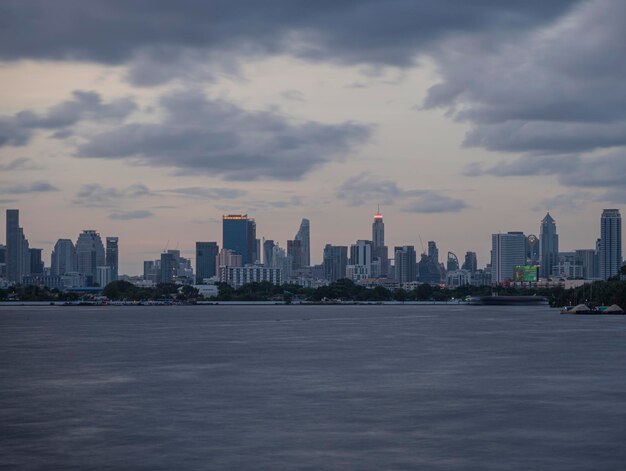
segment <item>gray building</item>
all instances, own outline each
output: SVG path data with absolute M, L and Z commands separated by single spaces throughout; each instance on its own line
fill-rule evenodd
M 217 264 L 217 259 L 219 252 L 219 247 L 217 242 L 196 242 L 196 260 L 195 264 L 196 268 L 196 284 L 202 284 L 204 279 L 217 276 L 216 268 Z
M 34 248 L 30 248 L 29 253 L 30 265 L 29 274 L 34 275 L 40 275 L 44 273 L 44 263 L 42 259 L 42 249 Z
M 417 280 L 417 276 L 416 269 L 417 265 L 416 260 L 416 254 L 414 246 L 401 246 L 403 247 L 396 246 L 394 250 L 395 279 L 399 283 L 413 282 Z
M 601 231 L 600 242 L 599 265 L 599 274 L 601 279 L 605 280 L 618 274 L 621 268 L 622 260 L 622 243 L 621 216 L 618 209 L 604 209 L 601 218 Z
M 295 239 L 297 240 L 287 240 L 287 256 L 291 257 L 292 261 L 291 269 L 294 270 L 300 269 L 301 267 L 305 266 L 305 256 L 303 244 L 302 240 Z
M 509 232 L 505 234 L 492 234 L 491 272 L 492 278 L 492 283 L 499 283 L 513 279 L 513 274 L 515 266 L 522 266 L 526 264 L 526 236 L 521 232 Z
M 594 249 L 580 249 L 575 251 L 575 264 L 582 266 L 582 277 L 586 279 L 594 279 L 598 278 L 599 274 L 598 265 L 598 252 Z
M 79 273 L 85 276 L 88 285 L 93 284 L 97 277 L 97 267 L 101 266 L 105 266 L 105 250 L 99 233 L 94 230 L 84 230 L 79 236 L 76 245 L 77 268 Z
M 106 266 L 110 267 L 110 281 L 117 281 L 119 274 L 119 237 L 106 237 Z
M 328 244 L 324 247 L 323 256 L 324 275 L 326 280 L 333 282 L 346 277 L 346 267 L 348 263 L 348 258 L 347 254 L 348 250 L 348 246 L 335 246 Z
M 265 266 L 270 267 L 275 267 L 274 255 L 274 251 L 275 245 L 274 240 L 264 240 L 263 245 L 263 259 L 262 261 Z
M 59 239 L 55 245 L 51 255 L 51 275 L 58 276 L 78 271 L 77 266 L 76 251 L 73 242 L 69 239 Z
M 162 253 L 160 259 L 160 270 L 158 278 L 158 283 L 169 283 L 173 282 L 178 270 L 178 261 L 176 255 L 174 251 L 167 251 L 169 252 Z
M 6 265 L 7 279 L 12 282 L 21 283 L 23 277 L 29 274 L 30 268 L 30 253 L 28 240 L 25 238 L 23 230 L 19 225 L 19 210 L 15 209 L 6 209 Z
M 476 252 L 468 251 L 465 255 L 464 262 L 462 266 L 462 269 L 467 270 L 471 273 L 473 274 L 477 271 L 478 267 L 477 260 L 477 256 Z
M 552 267 L 558 263 L 559 241 L 555 221 L 548 212 L 545 217 L 542 219 L 540 229 L 540 259 L 539 276 L 544 278 L 550 276 L 552 272 Z
M 309 219 L 303 218 L 300 225 L 299 229 L 294 239 L 301 242 L 301 256 L 302 266 L 311 266 L 310 247 L 310 223 Z
M 389 269 L 389 261 L 388 248 L 385 244 L 385 227 L 382 214 L 378 211 L 374 218 L 372 226 L 372 259 L 374 263 L 378 263 L 379 269 L 379 277 L 387 277 Z

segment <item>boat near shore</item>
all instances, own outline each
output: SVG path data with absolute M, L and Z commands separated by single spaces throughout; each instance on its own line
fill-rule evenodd
M 542 305 L 540 306 L 548 305 L 549 303 L 547 298 L 542 296 L 495 296 L 482 296 L 470 297 L 468 301 L 468 305 L 477 305 L 486 306 L 490 305 L 499 306 L 535 306 Z

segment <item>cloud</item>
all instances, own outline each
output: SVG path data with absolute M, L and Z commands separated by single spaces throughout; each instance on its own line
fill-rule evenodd
M 332 125 L 314 122 L 292 123 L 274 111 L 247 111 L 222 100 L 210 100 L 201 92 L 194 90 L 171 92 L 162 97 L 159 103 L 164 116 L 160 123 L 132 123 L 119 126 L 109 131 L 94 135 L 78 148 L 77 156 L 85 158 L 126 159 L 142 165 L 172 168 L 183 174 L 198 174 L 219 175 L 230 180 L 255 180 L 262 179 L 295 180 L 333 160 L 341 160 L 357 145 L 367 140 L 372 132 L 370 127 L 350 122 Z
M 60 103 L 50 108 L 44 113 L 37 113 L 31 110 L 23 110 L 12 116 L 0 116 L 0 146 L 10 145 L 21 146 L 28 143 L 35 130 L 41 129 L 58 130 L 52 137 L 61 138 L 69 137 L 72 133 L 66 128 L 78 123 L 83 120 L 106 121 L 116 122 L 124 118 L 134 111 L 137 107 L 132 98 L 122 98 L 113 100 L 108 103 L 103 103 L 100 95 L 92 91 L 73 91 L 71 99 Z
M 425 189 L 421 190 L 416 189 L 410 190 L 403 189 L 394 181 L 377 178 L 370 173 L 364 172 L 353 177 L 348 178 L 339 188 L 336 193 L 337 198 L 348 201 L 350 205 L 357 206 L 365 204 L 373 205 L 380 203 L 387 205 L 402 203 L 402 210 L 406 212 L 425 213 L 456 212 L 469 208 L 468 204 L 461 199 L 453 198 L 446 195 L 441 191 Z
M 300 91 L 296 90 L 287 90 L 283 92 L 282 91 L 281 96 L 284 98 L 291 101 L 303 102 L 307 102 L 306 101 L 305 95 Z
M 623 59 L 626 55 L 626 3 L 619 0 L 594 0 L 582 3 L 565 15 L 541 28 L 503 38 L 500 42 L 485 41 L 482 37 L 453 39 L 440 43 L 433 54 L 441 74 L 442 80 L 430 89 L 424 104 L 425 108 L 445 108 L 455 119 L 471 124 L 463 145 L 469 147 L 479 147 L 493 151 L 566 154 L 574 154 L 626 145 L 626 63 Z
M 34 163 L 31 159 L 27 158 L 17 158 L 7 163 L 0 165 L 0 171 L 15 171 L 34 170 L 42 168 Z
M 231 188 L 217 188 L 195 187 L 187 187 L 185 188 L 180 188 L 161 190 L 157 193 L 174 195 L 192 198 L 211 199 L 235 199 L 246 195 L 247 191 Z
M 22 184 L 8 185 L 0 187 L 0 193 L 9 194 L 19 194 L 38 193 L 53 192 L 60 191 L 58 188 L 47 182 L 43 181 L 37 181 L 32 183 Z
M 124 220 L 143 219 L 152 217 L 155 215 L 151 211 L 145 210 L 136 210 L 132 211 L 120 211 L 114 212 L 109 215 L 109 218 L 115 220 Z
M 116 207 L 125 202 L 131 200 L 150 195 L 153 193 L 143 184 L 139 183 L 122 188 L 107 187 L 97 184 L 91 184 L 83 185 L 77 193 L 73 202 L 77 205 L 88 207 Z
M 0 60 L 11 61 L 23 59 L 96 62 L 111 65 L 128 65 L 128 78 L 137 85 L 153 85 L 175 78 L 195 78 L 199 75 L 211 76 L 218 68 L 233 68 L 242 59 L 288 54 L 305 60 L 334 62 L 339 64 L 407 67 L 414 64 L 416 56 L 435 42 L 447 37 L 472 33 L 502 35 L 533 28 L 551 21 L 575 4 L 577 0 L 565 0 L 510 2 L 452 0 L 423 2 L 400 0 L 385 3 L 356 1 L 336 2 L 295 2 L 288 0 L 230 2 L 225 0 L 206 2 L 182 0 L 174 4 L 163 1 L 108 2 L 101 4 L 63 0 L 49 2 L 24 0 L 17 2 L 5 2 L 0 8 L 3 24 L 0 34 Z
M 578 155 L 526 155 L 511 161 L 501 161 L 495 165 L 486 167 L 479 164 L 470 164 L 464 174 L 471 176 L 489 175 L 502 176 L 520 176 L 555 175 L 560 184 L 567 187 L 608 189 L 613 188 L 620 189 L 625 186 L 626 178 L 626 149 L 592 157 L 582 157 Z

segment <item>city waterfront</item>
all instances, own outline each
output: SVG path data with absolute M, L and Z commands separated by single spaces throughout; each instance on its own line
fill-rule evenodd
M 489 469 L 619 470 L 626 461 L 623 438 L 626 427 L 626 378 L 622 372 L 626 359 L 626 320 L 620 316 L 564 316 L 545 306 L 520 307 L 447 305 L 289 306 L 0 307 L 0 417 L 2 424 L 0 467 L 23 469 Z

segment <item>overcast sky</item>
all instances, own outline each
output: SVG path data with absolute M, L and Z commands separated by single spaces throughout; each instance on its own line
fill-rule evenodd
M 81 229 L 96 229 L 104 236 L 120 236 L 121 273 L 140 274 L 143 260 L 157 258 L 166 245 L 192 257 L 195 241 L 221 240 L 221 214 L 244 212 L 257 220 L 257 236 L 277 240 L 283 245 L 296 234 L 302 216 L 311 219 L 312 262 L 320 263 L 324 243 L 346 244 L 371 237 L 371 221 L 379 203 L 385 219 L 387 245 L 420 245 L 420 239 L 437 241 L 442 259 L 449 250 L 462 258 L 466 250 L 477 250 L 480 267 L 488 262 L 492 232 L 518 230 L 538 235 L 540 220 L 548 209 L 556 220 L 562 250 L 594 247 L 602 208 L 624 206 L 626 198 L 626 3 L 622 0 L 543 0 L 293 1 L 164 1 L 5 0 L 0 3 L 0 208 L 20 208 L 21 222 L 32 246 L 44 248 L 46 265 L 57 238 L 76 239 Z

